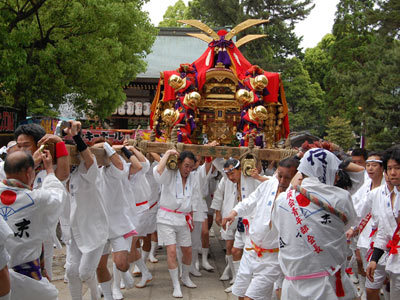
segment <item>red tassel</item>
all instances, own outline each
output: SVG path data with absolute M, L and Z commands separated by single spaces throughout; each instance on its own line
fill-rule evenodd
M 341 271 L 340 269 L 335 273 L 336 281 L 336 295 L 339 297 L 344 297 L 345 295 L 341 278 Z

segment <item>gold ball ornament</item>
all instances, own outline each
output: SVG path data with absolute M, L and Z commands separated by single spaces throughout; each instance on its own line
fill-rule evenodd
M 245 89 L 239 89 L 236 93 L 236 98 L 237 100 L 240 104 L 242 106 L 252 103 L 254 99 L 254 97 L 253 93 Z
M 268 78 L 264 75 L 259 75 L 254 78 L 254 88 L 257 90 L 263 90 L 268 84 Z
M 168 80 L 168 84 L 176 90 L 180 89 L 182 86 L 184 82 L 184 81 L 179 75 L 173 74 L 173 76 L 172 74 Z
M 189 93 L 185 95 L 184 100 L 184 104 L 189 107 L 193 109 L 195 109 L 200 101 L 201 99 L 201 95 L 197 92 L 194 91 L 194 92 Z
M 252 109 L 249 109 L 249 118 L 254 121 L 265 120 L 269 119 L 268 118 L 268 113 L 266 108 L 262 105 L 258 105 Z
M 166 109 L 162 112 L 162 116 L 161 117 L 163 122 L 167 124 L 168 126 L 172 126 L 178 119 L 179 117 L 179 113 L 177 110 L 173 109 Z

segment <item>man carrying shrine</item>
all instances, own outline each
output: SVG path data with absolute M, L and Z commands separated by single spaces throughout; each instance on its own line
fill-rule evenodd
M 35 300 L 50 299 L 57 299 L 58 291 L 43 275 L 39 260 L 42 250 L 43 241 L 54 231 L 61 213 L 64 188 L 62 184 L 55 176 L 52 163 L 52 158 L 49 151 L 45 150 L 39 155 L 46 172 L 41 188 L 32 189 L 32 185 L 35 179 L 35 166 L 33 158 L 28 152 L 18 151 L 8 155 L 5 161 L 4 168 L 7 178 L 0 185 L 0 209 L 1 215 L 13 232 L 13 236 L 6 241 L 6 248 L 10 256 L 9 266 L 12 270 L 15 280 L 11 281 L 11 289 L 12 299 L 31 299 Z
M 179 281 L 178 266 L 176 259 L 177 255 L 177 251 L 176 247 L 180 245 L 182 252 L 182 282 L 186 287 L 193 288 L 198 287 L 190 280 L 189 273 L 192 259 L 191 236 L 190 231 L 193 230 L 192 210 L 194 192 L 193 188 L 195 184 L 195 175 L 191 173 L 196 163 L 196 159 L 192 152 L 184 151 L 179 154 L 176 150 L 168 150 L 164 155 L 157 166 L 153 171 L 155 180 L 161 185 L 161 190 L 160 205 L 157 216 L 157 222 L 158 240 L 160 245 L 166 246 L 167 252 L 167 260 L 168 268 L 173 284 L 173 297 L 178 298 L 183 298 Z M 166 168 L 168 159 L 171 155 L 179 155 L 177 171 Z
M 260 184 L 257 189 L 246 198 L 235 206 L 228 216 L 223 221 L 224 228 L 227 222 L 233 222 L 236 216 L 252 215 L 252 221 L 249 227 L 249 237 L 246 241 L 245 249 L 235 281 L 232 292 L 243 300 L 245 296 L 249 299 L 271 299 L 274 283 L 283 280 L 283 274 L 279 264 L 278 258 L 279 246 L 278 233 L 275 227 L 271 226 L 271 216 L 276 197 L 288 188 L 292 179 L 297 172 L 298 160 L 294 158 L 287 158 L 279 162 L 277 174 L 270 179 Z
M 298 171 L 302 173 L 303 179 L 300 186 L 280 195 L 277 199 L 275 208 L 273 212 L 272 220 L 279 232 L 279 261 L 285 276 L 282 288 L 282 299 L 326 299 L 353 299 L 357 297 L 356 291 L 350 279 L 346 276 L 345 269 L 348 247 L 345 232 L 354 224 L 356 216 L 349 191 L 334 186 L 337 173 L 341 162 L 333 153 L 321 148 L 313 148 L 306 152 L 300 162 Z

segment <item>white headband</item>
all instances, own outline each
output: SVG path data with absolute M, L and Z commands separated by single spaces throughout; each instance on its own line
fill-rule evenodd
M 374 162 L 383 164 L 382 163 L 384 162 L 381 160 L 372 159 L 370 160 L 366 160 L 367 163 Z
M 228 173 L 239 167 L 240 163 L 240 162 L 238 159 L 237 162 L 233 167 L 226 170 L 224 168 L 224 173 Z

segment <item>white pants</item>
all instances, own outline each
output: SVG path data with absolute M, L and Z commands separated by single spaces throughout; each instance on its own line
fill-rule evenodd
M 232 291 L 233 294 L 239 297 L 248 297 L 255 300 L 267 299 L 271 299 L 274 288 L 274 283 L 283 279 L 283 273 L 280 267 L 278 259 L 278 253 L 264 253 L 263 257 L 258 257 L 254 251 L 245 250 L 241 260 L 239 268 Z
M 69 280 L 71 276 L 72 278 L 79 278 L 83 282 L 90 279 L 94 276 L 105 246 L 104 244 L 100 245 L 99 247 L 92 251 L 87 253 L 82 253 L 79 249 L 73 237 L 72 236 L 71 242 L 67 256 L 66 273 Z
M 374 282 L 372 282 L 366 277 L 365 283 L 365 287 L 371 289 L 381 289 L 382 287 L 387 274 L 385 270 L 385 266 L 383 266 L 379 264 L 378 263 L 375 271 L 374 274 Z M 366 270 L 368 266 L 369 262 L 367 261 L 367 257 L 368 249 L 364 248 L 360 247 L 362 248 L 359 248 L 364 270 Z
M 247 237 L 246 232 L 239 232 L 237 229 L 235 233 L 233 248 L 234 247 L 239 249 L 243 249 L 246 243 L 246 241 Z
M 39 281 L 13 271 L 14 270 L 10 269 L 9 270 L 11 285 L 11 300 L 22 300 L 26 299 L 33 300 L 54 300 L 58 299 L 58 291 L 54 285 L 52 284 L 44 277 Z
M 104 247 L 102 255 L 110 254 L 112 252 L 130 251 L 131 249 L 132 240 L 132 236 L 127 238 L 124 238 L 123 236 L 119 236 L 121 237 L 112 238 L 108 240 Z
M 192 245 L 191 240 L 191 234 L 188 225 L 178 226 L 165 224 L 161 223 L 157 223 L 158 241 L 159 245 L 162 246 L 174 245 L 178 245 L 182 247 L 189 247 Z

